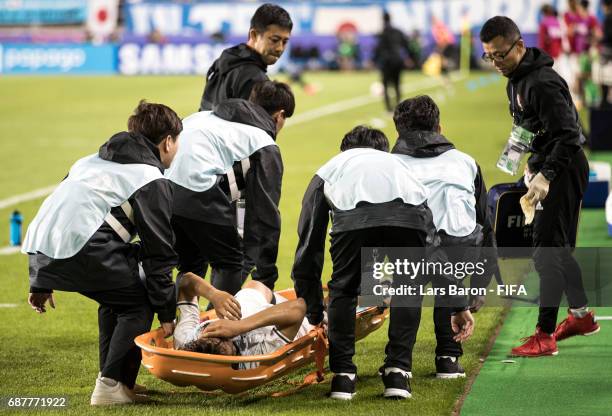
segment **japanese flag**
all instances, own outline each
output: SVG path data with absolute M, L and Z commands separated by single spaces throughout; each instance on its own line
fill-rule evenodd
M 118 4 L 119 0 L 88 0 L 88 11 L 87 28 L 94 38 L 103 38 L 109 36 L 117 28 L 118 12 Z

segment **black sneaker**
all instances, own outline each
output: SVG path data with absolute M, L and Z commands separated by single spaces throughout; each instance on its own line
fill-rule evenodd
M 332 378 L 331 385 L 331 391 L 329 397 L 333 399 L 346 400 L 351 400 L 355 394 L 355 382 L 356 376 L 352 379 L 347 375 L 341 375 L 337 374 Z
M 401 371 L 405 371 L 403 372 L 407 375 L 408 379 L 412 379 L 413 377 L 412 373 L 413 372 L 409 371 L 399 370 Z M 385 367 L 380 367 L 378 371 L 378 375 L 382 377 L 384 373 Z
M 462 366 L 460 365 L 458 357 L 436 357 L 435 361 L 436 367 L 436 378 L 443 379 L 450 379 L 461 378 L 466 376 L 465 372 Z
M 392 399 L 404 399 L 412 397 L 409 379 L 410 373 L 397 368 L 387 368 L 381 370 L 382 379 L 385 387 L 383 394 L 385 398 Z

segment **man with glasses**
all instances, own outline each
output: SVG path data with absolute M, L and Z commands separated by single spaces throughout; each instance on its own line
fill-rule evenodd
M 503 155 L 508 156 L 507 151 L 514 153 L 507 158 L 513 165 L 507 170 L 515 172 L 524 153 L 531 152 L 525 171 L 525 182 L 529 189 L 525 197 L 529 205 L 535 209 L 533 224 L 534 263 L 540 277 L 540 306 L 537 326 L 535 334 L 527 338 L 524 344 L 512 349 L 512 355 L 533 357 L 558 354 L 556 342 L 575 335 L 589 335 L 599 331 L 599 325 L 595 322 L 593 312 L 588 310 L 580 267 L 571 254 L 571 227 L 577 223 L 582 197 L 588 182 L 588 164 L 582 148 L 583 137 L 578 122 L 578 114 L 573 104 L 566 82 L 552 69 L 553 59 L 538 48 L 527 48 L 515 23 L 507 17 L 497 16 L 488 20 L 481 29 L 480 36 L 484 49 L 483 60 L 493 64 L 499 73 L 508 78 L 507 91 L 513 123 L 511 139 L 521 138 L 524 151 L 506 148 Z M 564 291 L 570 307 L 568 317 L 555 328 L 559 305 Z

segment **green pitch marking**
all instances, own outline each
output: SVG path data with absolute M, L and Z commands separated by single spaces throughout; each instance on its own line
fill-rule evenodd
M 609 415 L 612 404 L 610 373 L 612 375 L 612 359 L 610 359 L 610 345 L 612 345 L 612 320 L 600 320 L 601 330 L 598 334 L 586 337 L 580 336 L 571 338 L 558 343 L 559 355 L 552 357 L 528 358 L 509 358 L 507 355 L 512 347 L 519 345 L 520 337 L 532 335 L 537 317 L 537 308 L 513 308 L 505 320 L 503 327 L 462 408 L 461 414 L 468 416 L 486 415 L 493 416 L 546 414 L 551 415 L 579 415 L 600 416 Z M 612 308 L 597 308 L 595 313 L 607 316 L 612 315 Z M 559 319 L 563 319 L 565 312 L 560 310 Z

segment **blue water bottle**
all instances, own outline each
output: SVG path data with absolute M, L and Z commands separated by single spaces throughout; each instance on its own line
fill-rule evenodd
M 22 227 L 23 217 L 19 211 L 15 210 L 12 214 L 10 218 L 10 246 L 17 246 L 21 245 Z

